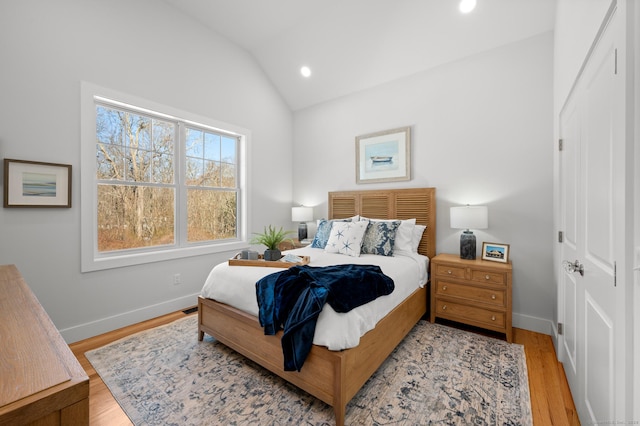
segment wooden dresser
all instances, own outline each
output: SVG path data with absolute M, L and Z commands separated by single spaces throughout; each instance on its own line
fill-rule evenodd
M 431 259 L 431 300 L 430 321 L 434 322 L 437 317 L 491 330 L 504 333 L 507 341 L 512 343 L 512 263 L 501 263 L 483 260 L 463 260 L 458 255 L 448 254 L 440 254 Z
M 14 265 L 0 265 L 0 425 L 89 425 L 89 380 L 85 372 L 52 322 Z

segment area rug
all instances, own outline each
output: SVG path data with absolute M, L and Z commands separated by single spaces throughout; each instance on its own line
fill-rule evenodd
M 207 335 L 202 343 L 197 341 L 197 316 L 193 315 L 169 324 L 127 337 L 85 354 L 134 425 L 242 425 L 246 424 L 297 425 L 335 425 L 333 408 L 291 385 Z M 353 425 L 531 425 L 532 421 L 527 371 L 523 346 L 424 321 L 420 321 L 348 404 L 345 424 Z

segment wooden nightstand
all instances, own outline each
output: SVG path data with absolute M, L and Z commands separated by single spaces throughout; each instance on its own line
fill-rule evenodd
M 504 333 L 508 342 L 512 342 L 512 267 L 511 262 L 505 264 L 482 260 L 466 260 L 452 254 L 440 254 L 431 259 L 431 298 L 430 321 L 435 322 L 436 317 L 454 321 L 499 332 Z
M 305 247 L 311 244 L 311 240 L 303 240 L 302 242 L 297 239 L 293 239 L 291 240 L 286 240 L 282 242 L 279 246 L 279 249 L 283 251 L 288 250 Z

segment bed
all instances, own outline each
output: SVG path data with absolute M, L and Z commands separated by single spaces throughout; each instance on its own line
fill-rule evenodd
M 426 314 L 428 286 L 419 286 L 360 338 L 357 346 L 338 351 L 314 344 L 301 371 L 284 371 L 283 356 L 279 333 L 274 336 L 266 335 L 256 316 L 244 310 L 202 296 L 198 297 L 198 324 L 199 340 L 203 340 L 205 332 L 219 341 L 333 407 L 337 425 L 344 425 L 346 405 L 418 321 Z M 328 197 L 328 209 L 329 219 L 342 219 L 360 215 L 368 218 L 391 219 L 416 219 L 416 224 L 427 226 L 418 245 L 418 253 L 432 259 L 435 254 L 435 231 L 436 227 L 435 202 L 435 188 L 412 188 L 408 189 L 374 190 L 329 192 Z

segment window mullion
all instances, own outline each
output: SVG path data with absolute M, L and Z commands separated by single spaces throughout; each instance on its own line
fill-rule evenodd
M 176 199 L 176 219 L 175 223 L 177 239 L 176 239 L 178 246 L 185 246 L 187 243 L 188 222 L 187 205 L 188 193 L 187 195 L 186 177 L 184 172 L 186 169 L 186 127 L 184 122 L 178 122 L 176 127 L 177 137 L 177 142 L 175 145 L 175 165 Z
M 237 222 L 236 237 L 241 238 L 245 235 L 245 231 L 241 225 L 245 222 L 242 220 L 240 220 L 244 206 L 242 202 L 243 196 L 241 189 L 244 185 L 241 181 L 241 167 L 245 167 L 245 164 L 239 160 L 242 156 L 241 149 L 242 143 L 242 139 L 240 136 L 236 136 L 236 151 L 235 149 L 236 159 L 235 177 L 236 187 L 235 185 L 237 203 L 236 206 L 236 217 L 238 218 Z

